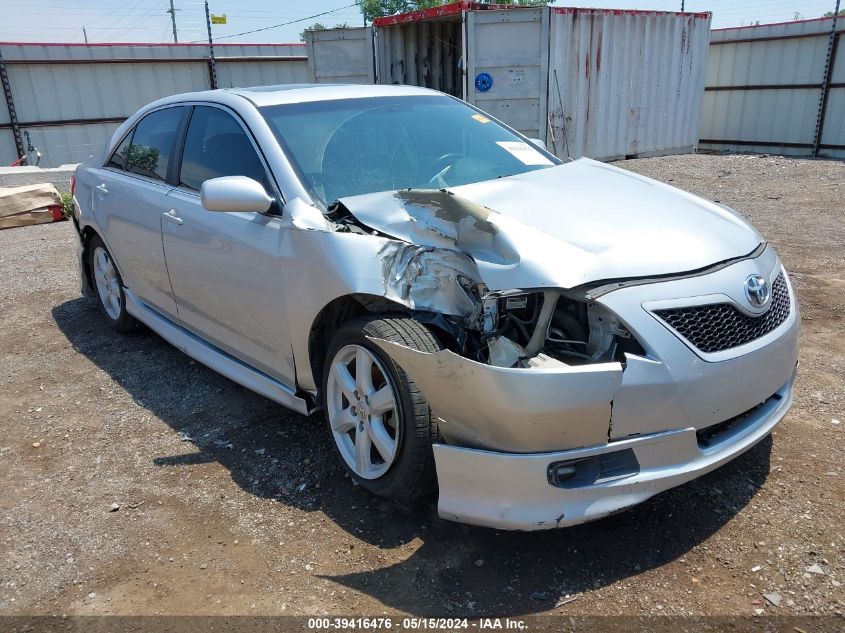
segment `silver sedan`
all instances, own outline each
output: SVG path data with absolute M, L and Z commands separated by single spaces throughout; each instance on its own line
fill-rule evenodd
M 733 210 L 589 158 L 563 163 L 542 146 L 458 99 L 425 89 L 394 86 L 280 86 L 183 94 L 153 102 L 128 119 L 105 147 L 77 168 L 74 186 L 82 292 L 98 297 L 105 319 L 120 333 L 143 323 L 190 356 L 231 379 L 304 415 L 323 410 L 329 440 L 352 478 L 373 493 L 408 504 L 439 494 L 439 513 L 446 519 L 500 528 L 530 530 L 572 525 L 608 515 L 721 466 L 766 436 L 790 408 L 798 348 L 799 316 L 792 285 L 773 248 Z

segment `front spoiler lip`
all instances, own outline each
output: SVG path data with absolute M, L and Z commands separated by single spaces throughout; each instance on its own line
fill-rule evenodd
M 657 433 L 593 447 L 547 453 L 521 454 L 501 453 L 435 444 L 434 451 L 440 492 L 438 510 L 441 517 L 448 520 L 500 529 L 529 531 L 569 526 L 587 522 L 615 513 L 642 502 L 659 493 L 697 478 L 729 462 L 765 438 L 787 413 L 792 403 L 792 393 L 795 377 L 794 373 L 789 381 L 769 400 L 715 446 L 705 449 L 699 448 L 694 427 Z M 565 489 L 552 486 L 547 480 L 547 468 L 550 463 L 582 458 L 632 448 L 640 465 L 639 473 L 625 478 L 578 488 Z

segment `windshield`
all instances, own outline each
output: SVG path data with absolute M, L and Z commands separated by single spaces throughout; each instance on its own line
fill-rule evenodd
M 409 188 L 444 188 L 517 174 L 558 164 L 558 160 L 462 102 L 442 95 L 334 100 L 264 107 L 260 110 L 312 196 L 327 207 L 340 198 L 368 193 Z

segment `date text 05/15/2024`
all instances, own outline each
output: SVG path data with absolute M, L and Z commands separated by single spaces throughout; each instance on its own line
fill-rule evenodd
M 394 629 L 401 630 L 516 630 L 521 631 L 526 629 L 526 623 L 522 620 L 507 618 L 481 618 L 476 621 L 471 621 L 466 618 L 423 618 L 407 617 L 400 620 L 387 617 L 357 617 L 353 618 L 337 617 L 318 617 L 308 619 L 308 629 L 317 631 Z

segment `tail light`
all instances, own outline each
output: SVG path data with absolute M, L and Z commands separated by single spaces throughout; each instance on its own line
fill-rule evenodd
M 70 182 L 70 191 L 71 195 L 75 195 L 75 175 L 74 173 L 71 177 Z

